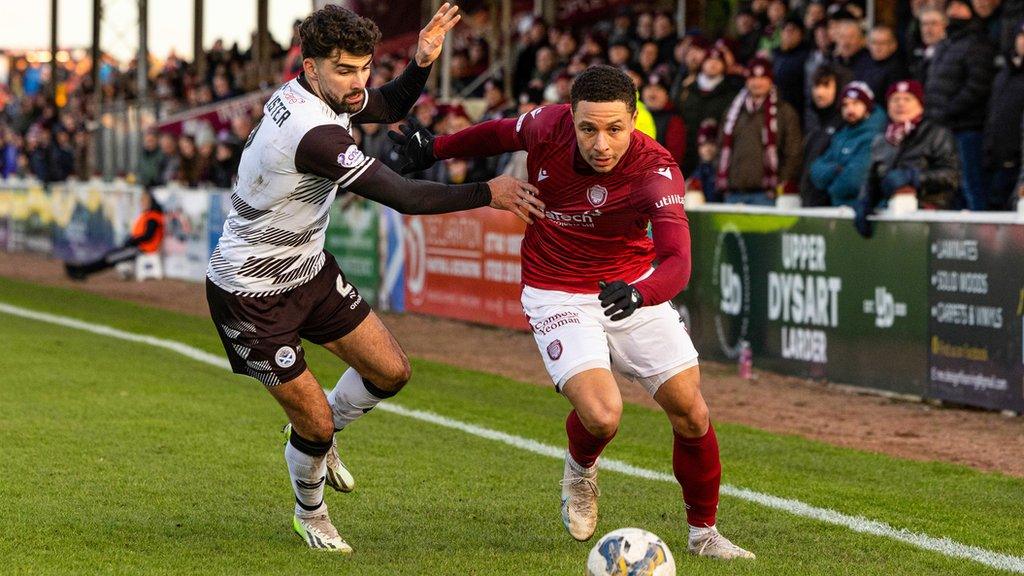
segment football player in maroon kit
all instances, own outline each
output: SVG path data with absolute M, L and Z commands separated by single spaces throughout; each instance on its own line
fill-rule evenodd
M 408 160 L 402 171 L 420 171 L 440 159 L 487 156 L 521 150 L 528 151 L 529 182 L 537 187 L 547 215 L 527 228 L 522 245 L 522 302 L 547 369 L 557 389 L 573 405 L 566 421 L 568 441 L 562 485 L 562 520 L 568 532 L 581 542 L 592 537 L 597 524 L 597 458 L 618 430 L 623 401 L 611 371 L 612 365 L 644 386 L 666 413 L 674 431 L 673 472 L 682 488 L 689 528 L 688 548 L 693 554 L 724 559 L 754 558 L 753 554 L 735 545 L 715 529 L 721 474 L 718 444 L 701 391 L 696 349 L 669 300 L 686 286 L 690 273 L 690 242 L 688 221 L 683 208 L 684 178 L 671 155 L 654 140 L 636 130 L 636 92 L 629 76 L 610 66 L 592 66 L 577 77 L 571 89 L 571 104 L 542 106 L 515 119 L 490 120 L 447 136 L 434 136 L 425 130 L 403 129 L 404 134 L 391 133 L 397 151 Z M 647 236 L 648 223 L 653 224 L 653 239 Z

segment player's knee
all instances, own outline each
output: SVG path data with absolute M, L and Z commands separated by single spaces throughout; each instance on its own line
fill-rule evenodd
M 700 401 L 684 413 L 673 419 L 673 425 L 675 432 L 686 437 L 698 437 L 704 434 L 708 428 L 710 424 L 709 410 L 705 402 Z
M 610 438 L 616 434 L 621 419 L 622 407 L 621 403 L 604 405 L 599 409 L 594 411 L 586 417 L 582 417 L 581 420 L 588 431 L 595 436 L 599 438 Z
M 411 366 L 407 357 L 405 354 L 401 354 L 399 358 L 380 376 L 380 382 L 377 384 L 389 392 L 396 392 L 402 389 L 411 378 L 412 373 Z
M 333 418 L 319 418 L 308 427 L 309 429 L 303 431 L 303 436 L 308 436 L 309 440 L 320 443 L 325 443 L 329 442 L 333 439 L 335 431 L 334 427 Z

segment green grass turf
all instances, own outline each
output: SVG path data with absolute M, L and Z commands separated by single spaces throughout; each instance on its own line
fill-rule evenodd
M 342 454 L 360 484 L 354 494 L 327 494 L 335 523 L 357 551 L 350 559 L 306 550 L 288 526 L 292 504 L 278 431 L 284 417 L 258 383 L 159 349 L 0 314 L 0 516 L 3 528 L 0 550 L 4 574 L 128 573 L 185 574 L 581 574 L 590 545 L 573 542 L 562 529 L 558 511 L 559 461 L 394 414 L 376 410 L 341 434 Z M 1019 556 L 1024 554 L 1024 481 L 947 464 L 910 462 L 719 422 L 717 427 L 728 483 Z M 603 473 L 600 533 L 622 526 L 640 526 L 661 535 L 676 553 L 680 574 L 997 574 L 997 570 L 725 497 L 720 508 L 720 526 L 733 540 L 759 553 L 753 563 L 718 563 L 686 557 L 682 507 L 676 485 Z M 395 403 L 560 446 L 567 404 L 550 390 L 426 361 L 414 360 L 414 379 Z M 0 280 L 0 301 L 180 341 L 219 354 L 221 346 L 208 320 L 127 304 L 87 294 Z M 620 434 L 605 454 L 652 470 L 670 471 L 670 433 L 661 413 L 627 405 Z M 326 352 L 310 346 L 308 360 L 319 378 L 331 385 L 342 366 Z

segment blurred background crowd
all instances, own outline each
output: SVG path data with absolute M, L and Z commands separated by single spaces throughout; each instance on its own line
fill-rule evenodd
M 914 0 L 897 2 L 889 24 L 874 24 L 863 1 L 757 0 L 738 2 L 726 16 L 725 26 L 679 29 L 674 14 L 621 6 L 611 16 L 571 26 L 553 26 L 527 13 L 516 19 L 514 49 L 507 74 L 497 66 L 500 48 L 479 27 L 461 26 L 450 44 L 450 99 L 442 99 L 435 81 L 404 122 L 450 134 L 475 122 L 518 115 L 544 104 L 567 102 L 572 78 L 590 64 L 605 63 L 623 68 L 635 81 L 640 105 L 638 128 L 663 143 L 684 170 L 690 190 L 701 191 L 709 201 L 771 204 L 781 195 L 798 195 L 804 206 L 854 205 L 864 195 L 882 203 L 895 194 L 914 193 L 923 207 L 946 209 L 1010 210 L 1024 191 L 1022 164 L 1022 123 L 1024 116 L 1024 0 Z M 0 176 L 33 176 L 46 183 L 98 174 L 93 152 L 97 105 L 134 99 L 135 62 L 103 61 L 100 76 L 102 97 L 97 99 L 86 59 L 70 55 L 54 100 L 47 67 L 10 55 L 9 81 L 0 88 Z M 150 97 L 159 103 L 161 117 L 216 104 L 272 87 L 298 73 L 302 65 L 296 36 L 286 44 L 271 43 L 272 73 L 260 74 L 249 51 L 217 41 L 207 53 L 203 71 L 172 54 L 149 69 Z M 147 186 L 166 184 L 231 186 L 243 142 L 261 111 L 258 105 L 218 129 L 146 130 L 135 170 L 128 176 Z M 450 182 L 482 180 L 501 172 L 525 177 L 525 158 L 513 153 L 501 158 L 446 161 L 419 176 Z M 384 126 L 358 126 L 357 135 L 365 151 L 396 167 Z M 372 82 L 378 85 L 400 73 L 409 54 L 391 50 L 377 52 Z

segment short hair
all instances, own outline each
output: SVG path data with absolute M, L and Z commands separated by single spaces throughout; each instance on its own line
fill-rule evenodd
M 918 14 L 917 18 L 919 22 L 924 20 L 923 19 L 926 14 L 933 13 L 937 14 L 944 23 L 948 23 L 948 17 L 945 12 L 945 11 L 935 6 L 929 5 L 922 9 Z
M 825 84 L 830 80 L 835 81 L 838 88 L 838 70 L 834 65 L 828 62 L 824 62 L 814 69 L 811 76 L 811 86 L 817 86 Z
M 620 101 L 624 103 L 631 114 L 636 111 L 636 89 L 633 82 L 628 75 L 618 68 L 607 65 L 595 65 L 588 68 L 577 76 L 571 87 L 570 96 L 571 107 L 574 112 L 579 101 L 598 102 L 609 102 Z
M 329 57 L 337 48 L 356 56 L 365 56 L 373 54 L 375 46 L 381 39 L 381 31 L 371 19 L 359 16 L 349 9 L 330 4 L 314 12 L 303 21 L 299 29 L 301 54 L 303 58 L 320 58 Z

